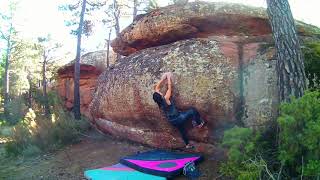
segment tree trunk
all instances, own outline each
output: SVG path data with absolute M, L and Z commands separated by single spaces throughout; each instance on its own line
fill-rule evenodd
M 116 37 L 119 37 L 120 35 L 120 25 L 119 21 L 120 15 L 120 10 L 118 5 L 117 0 L 113 0 L 114 11 L 113 11 L 115 22 L 115 27 Z M 117 52 L 116 54 L 116 59 L 117 61 L 120 57 L 120 56 Z
M 133 19 L 134 21 L 137 15 L 137 12 L 138 0 L 134 0 L 133 3 L 134 3 L 133 6 Z
M 48 117 L 50 113 L 48 98 L 47 93 L 47 86 L 46 73 L 47 61 L 47 57 L 45 53 L 45 50 L 43 53 L 43 65 L 42 70 L 43 80 L 42 78 L 43 92 L 44 104 L 45 116 L 47 116 Z
M 110 42 L 112 30 L 112 28 L 110 28 L 108 37 L 107 46 L 107 68 L 109 68 L 110 58 L 109 56 L 110 52 L 109 54 L 110 48 Z
M 31 76 L 30 72 L 28 72 L 27 79 L 28 79 L 29 87 L 28 98 L 27 96 L 28 106 L 30 108 L 32 108 L 32 85 Z
M 277 69 L 278 77 L 279 93 L 280 101 L 290 101 L 290 96 L 301 97 L 303 93 L 306 88 L 306 78 L 304 68 L 303 55 L 300 47 L 300 43 L 297 35 L 293 17 L 289 5 L 288 0 L 267 0 L 267 4 L 268 6 L 267 11 L 269 16 L 269 20 L 272 28 L 275 45 L 277 53 Z
M 116 36 L 118 37 L 120 34 L 120 26 L 119 22 L 120 14 L 119 10 L 120 12 L 119 7 L 117 1 L 118 0 L 113 0 L 114 10 L 113 12 L 115 21 L 115 26 Z
M 86 5 L 86 0 L 83 0 L 83 2 L 80 16 L 80 20 L 78 29 L 77 40 L 77 48 L 75 64 L 74 79 L 74 104 L 73 108 L 75 119 L 79 120 L 81 119 L 80 104 L 80 90 L 79 86 L 80 76 L 80 70 L 81 46 L 81 40 L 82 32 L 83 28 L 84 16 Z
M 9 35 L 7 39 L 7 47 L 5 59 L 5 69 L 4 86 L 4 114 L 6 119 L 10 118 L 9 117 L 8 102 L 9 104 L 9 67 L 11 52 L 11 35 Z

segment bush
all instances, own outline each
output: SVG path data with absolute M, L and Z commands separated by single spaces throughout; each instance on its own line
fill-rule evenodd
M 18 124 L 14 127 L 12 132 L 12 136 L 10 137 L 12 141 L 6 143 L 4 147 L 5 147 L 5 150 L 8 156 L 15 156 L 22 153 L 23 151 L 28 145 L 31 141 L 31 135 L 29 131 L 25 126 L 20 123 L 21 124 Z
M 25 99 L 22 97 L 16 97 L 16 98 L 11 100 L 8 104 L 8 111 L 9 116 L 7 120 L 9 124 L 13 125 L 17 123 L 23 119 L 26 112 L 27 112 L 28 108 L 26 105 Z
M 8 155 L 14 155 L 12 156 L 21 155 L 35 155 L 43 151 L 49 151 L 54 150 L 64 145 L 72 143 L 79 142 L 81 137 L 81 133 L 89 128 L 90 126 L 87 120 L 83 119 L 79 120 L 75 120 L 70 113 L 65 111 L 61 102 L 58 96 L 54 93 L 50 93 L 49 98 L 50 105 L 52 114 L 51 113 L 51 117 L 47 117 L 42 113 L 42 109 L 35 109 L 37 110 L 30 109 L 26 114 L 23 120 L 16 125 L 13 130 L 13 134 L 11 138 L 12 142 L 7 143 L 5 148 Z
M 248 128 L 243 128 L 235 127 L 225 132 L 222 145 L 228 148 L 228 160 L 220 166 L 220 170 L 224 175 L 239 179 L 274 179 L 277 177 L 287 179 L 291 179 L 303 177 L 310 179 L 319 178 L 320 176 L 320 98 L 320 91 L 308 92 L 302 97 L 298 99 L 292 98 L 291 102 L 281 104 L 280 111 L 280 115 L 277 121 L 277 126 L 266 128 L 262 133 L 258 133 Z M 275 129 L 279 129 L 278 133 Z
M 320 89 L 320 42 L 310 42 L 312 43 L 307 43 L 305 44 L 303 49 L 305 60 L 304 62 L 305 66 L 305 70 L 308 81 L 309 82 L 308 85 L 310 89 Z
M 228 158 L 227 162 L 221 164 L 220 170 L 224 175 L 235 178 L 241 180 L 265 178 L 267 174 L 266 169 L 268 169 L 268 165 L 262 156 L 268 154 L 265 150 L 266 145 L 263 141 L 262 136 L 258 133 L 249 128 L 234 127 L 224 133 L 223 141 L 222 145 L 228 148 Z
M 4 120 L 0 120 L 0 127 L 3 126 L 7 125 L 6 124 L 6 121 Z
M 19 144 L 14 141 L 13 141 L 6 143 L 4 147 L 5 151 L 7 156 L 16 156 L 20 154 L 21 154 L 21 153 L 23 150 L 23 148 L 20 148 Z
M 24 149 L 23 150 L 21 154 L 22 154 L 22 155 L 27 157 L 36 156 L 40 154 L 41 154 L 42 150 L 41 152 L 40 148 L 34 145 L 29 145 Z
M 7 126 L 3 125 L 1 126 L 0 124 L 0 138 L 1 136 L 4 137 L 8 137 L 12 135 L 12 130 L 11 126 Z
M 293 98 L 291 103 L 286 103 L 282 104 L 280 110 L 281 114 L 278 120 L 280 131 L 279 136 L 280 140 L 279 151 L 279 160 L 286 164 L 290 169 L 291 173 L 300 174 L 304 169 L 304 175 L 309 176 L 320 176 L 320 115 L 320 92 L 318 91 L 306 93 L 302 98 L 297 99 Z

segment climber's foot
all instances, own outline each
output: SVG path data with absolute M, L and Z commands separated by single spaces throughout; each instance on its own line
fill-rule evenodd
M 185 148 L 188 149 L 193 149 L 195 147 L 193 145 L 189 144 L 187 144 Z
M 205 122 L 206 121 L 202 121 L 197 127 L 198 128 L 202 128 L 204 126 Z

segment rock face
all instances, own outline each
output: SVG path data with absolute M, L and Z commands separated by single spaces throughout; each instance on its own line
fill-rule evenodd
M 255 128 L 262 126 L 275 118 L 277 114 L 278 104 L 275 50 L 272 45 L 271 29 L 268 22 L 265 10 L 236 4 L 195 2 L 177 6 L 171 6 L 159 9 L 138 18 L 115 39 L 112 44 L 114 50 L 123 55 L 129 55 L 119 60 L 113 67 L 105 70 L 100 75 L 103 66 L 92 63 L 81 64 L 81 110 L 100 131 L 155 147 L 176 148 L 184 145 L 180 135 L 166 120 L 152 98 L 153 86 L 160 78 L 163 72 L 170 71 L 174 73 L 174 98 L 179 110 L 185 110 L 192 106 L 198 109 L 203 119 L 207 120 L 207 125 L 202 129 L 191 128 L 191 123 L 187 124 L 190 139 L 196 142 L 198 151 L 203 151 L 207 152 L 213 149 L 215 144 L 221 137 L 224 130 L 237 124 Z M 61 96 L 65 97 L 67 107 L 72 108 L 73 94 L 73 66 L 67 66 L 59 70 L 59 91 Z M 94 53 L 87 57 L 95 62 L 99 53 Z M 301 34 L 306 35 L 306 29 L 300 29 Z
M 157 147 L 173 148 L 183 146 L 183 142 L 178 132 L 166 120 L 152 98 L 153 86 L 159 79 L 163 72 L 170 71 L 174 73 L 174 96 L 178 109 L 185 110 L 192 106 L 199 110 L 201 116 L 208 122 L 204 130 L 192 129 L 190 123 L 187 125 L 190 139 L 202 145 L 202 150 L 206 150 L 221 138 L 224 130 L 236 124 L 244 125 L 248 127 L 259 127 L 274 119 L 277 112 L 278 100 L 276 83 L 277 79 L 275 67 L 274 49 L 272 45 L 271 29 L 267 20 L 265 10 L 236 4 L 195 2 L 180 6 L 171 6 L 154 11 L 140 18 L 134 22 L 122 32 L 120 37 L 116 39 L 112 43 L 114 50 L 123 55 L 130 55 L 117 62 L 113 69 L 106 70 L 99 76 L 97 89 L 90 105 L 90 110 L 92 121 L 101 131 L 142 143 Z
M 96 51 L 98 52 L 88 53 L 81 57 L 80 74 L 80 103 L 81 113 L 90 118 L 90 114 L 88 108 L 92 100 L 92 96 L 97 85 L 96 82 L 98 77 L 105 68 L 106 55 L 106 51 Z M 59 95 L 63 98 L 66 108 L 70 110 L 73 108 L 74 91 L 74 62 L 71 62 L 58 70 L 58 81 L 57 88 Z M 113 60 L 110 64 L 114 64 Z
M 117 52 L 124 55 L 128 55 L 139 50 L 150 47 L 166 44 L 180 40 L 198 37 L 206 37 L 210 35 L 237 35 L 241 34 L 246 35 L 259 35 L 271 33 L 271 30 L 266 17 L 266 12 L 262 9 L 245 6 L 239 4 L 217 3 L 194 2 L 183 5 L 175 6 L 174 5 L 158 9 L 146 15 L 137 21 L 134 22 L 124 30 L 122 31 L 120 36 L 112 42 L 113 49 Z
M 220 138 L 224 129 L 236 124 L 244 124 L 248 126 L 260 126 L 272 119 L 277 106 L 277 95 L 275 69 L 274 50 L 266 42 L 254 37 L 213 37 L 196 38 L 178 41 L 174 43 L 142 50 L 122 59 L 111 69 L 100 75 L 97 89 L 90 107 L 94 123 L 101 131 L 142 143 L 148 144 L 157 147 L 174 148 L 183 146 L 183 142 L 178 133 L 164 118 L 156 104 L 152 101 L 153 86 L 159 79 L 162 73 L 168 71 L 174 72 L 174 95 L 177 106 L 182 110 L 192 106 L 198 109 L 203 117 L 208 123 L 206 128 L 201 130 L 193 129 L 188 130 L 190 138 L 196 142 L 208 145 L 213 144 Z M 255 86 L 255 82 L 259 82 L 260 86 Z M 257 91 L 252 94 L 252 90 Z
M 90 110 L 92 121 L 101 131 L 142 143 L 158 147 L 173 148 L 183 146 L 183 142 L 179 134 L 166 120 L 152 98 L 153 86 L 159 79 L 163 72 L 170 71 L 174 73 L 174 96 L 178 109 L 185 110 L 191 106 L 198 109 L 203 119 L 208 122 L 206 128 L 200 130 L 191 128 L 191 124 L 187 125 L 190 139 L 205 146 L 204 150 L 215 143 L 222 135 L 225 129 L 237 124 L 253 127 L 263 126 L 275 117 L 278 104 L 274 50 L 272 46 L 271 30 L 264 10 L 235 4 L 195 2 L 181 6 L 171 6 L 154 11 L 137 20 L 122 32 L 120 37 L 113 41 L 112 45 L 117 52 L 129 56 L 121 59 L 113 68 L 105 71 L 99 76 L 97 89 L 90 105 Z
M 260 36 L 272 33 L 271 32 L 271 28 L 268 21 L 268 17 L 265 9 L 245 6 L 240 4 L 220 3 L 193 2 L 184 5 L 174 6 L 174 5 L 152 11 L 135 21 L 120 33 L 122 34 L 112 42 L 112 46 L 115 51 L 123 55 L 128 55 L 145 48 L 163 45 L 185 39 L 207 37 L 212 35 L 217 36 Z M 299 35 L 310 35 L 310 33 L 314 27 L 300 22 L 296 22 Z
M 235 115 L 235 106 L 239 101 L 238 78 L 239 64 L 236 58 L 237 54 L 232 54 L 235 57 L 230 57 L 223 54 L 220 50 L 220 46 L 226 46 L 214 40 L 204 39 L 190 39 L 159 47 L 143 50 L 123 59 L 112 69 L 104 72 L 99 78 L 97 91 L 92 102 L 90 110 L 99 128 L 110 133 L 110 128 L 119 129 L 117 126 L 128 126 L 136 129 L 130 133 L 121 133 L 120 135 L 133 140 L 157 146 L 172 147 L 182 146 L 182 141 L 165 119 L 152 99 L 153 86 L 164 71 L 173 71 L 175 76 L 174 83 L 175 94 L 177 106 L 183 109 L 193 106 L 197 108 L 208 122 L 209 128 L 211 129 L 221 122 L 234 122 L 236 118 Z M 202 142 L 208 142 L 210 135 L 208 129 L 206 129 L 193 134 L 198 135 L 192 139 Z M 236 53 L 236 44 L 230 44 L 228 47 L 232 49 Z M 115 123 L 105 123 L 106 120 Z M 138 136 L 140 131 L 143 135 Z

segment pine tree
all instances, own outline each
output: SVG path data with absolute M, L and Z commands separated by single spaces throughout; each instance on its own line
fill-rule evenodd
M 78 25 L 78 27 L 76 31 L 72 31 L 72 35 L 73 34 L 77 35 L 77 46 L 75 62 L 74 67 L 74 103 L 73 110 L 75 119 L 79 119 L 81 118 L 80 105 L 80 91 L 79 87 L 80 75 L 80 68 L 81 48 L 81 44 L 82 34 L 86 34 L 88 36 L 90 33 L 92 28 L 91 27 L 91 22 L 87 20 L 86 22 L 85 18 L 85 14 L 89 12 L 89 11 L 93 11 L 100 8 L 106 4 L 97 2 L 93 3 L 89 1 L 85 0 L 81 0 L 79 1 L 72 5 L 62 6 L 61 7 L 62 10 L 68 10 L 74 12 L 74 16 L 77 16 L 79 19 L 78 23 L 74 21 L 70 21 L 69 20 L 68 25 Z
M 138 12 L 138 0 L 133 0 L 133 21 L 136 17 Z
M 145 9 L 146 12 L 150 12 L 151 11 L 159 8 L 160 7 L 157 0 L 149 0 L 147 3 L 147 5 Z
M 18 5 L 14 2 L 12 0 L 9 4 L 9 7 L 8 14 L 4 14 L 0 13 L 0 18 L 3 23 L 4 24 L 0 24 L 0 39 L 5 41 L 6 45 L 5 60 L 5 69 L 3 86 L 4 106 L 4 114 L 7 119 L 9 118 L 8 109 L 8 104 L 10 100 L 10 90 L 9 86 L 10 82 L 9 70 L 11 59 L 11 53 L 12 51 L 15 47 L 17 42 L 15 39 L 17 32 L 15 29 L 14 20 L 14 14 L 16 10 L 16 5 Z
M 303 55 L 301 49 L 299 39 L 297 35 L 295 24 L 289 5 L 288 0 L 267 0 L 267 4 L 268 6 L 267 10 L 269 18 L 273 33 L 273 36 L 277 53 L 277 67 L 280 101 L 289 101 L 291 96 L 300 97 L 302 96 L 306 87 L 306 77 L 304 67 Z
M 47 37 L 40 37 L 39 36 L 38 41 L 40 48 L 39 48 L 41 56 L 40 54 L 40 56 L 42 60 L 41 62 L 42 66 L 41 72 L 42 78 L 42 90 L 44 107 L 44 111 L 46 116 L 49 116 L 50 112 L 49 102 L 48 101 L 47 88 L 48 84 L 47 79 L 48 79 L 47 75 L 48 71 L 48 66 L 52 66 L 57 57 L 55 57 L 55 53 L 58 48 L 62 46 L 61 45 L 57 43 L 53 42 L 49 34 Z

